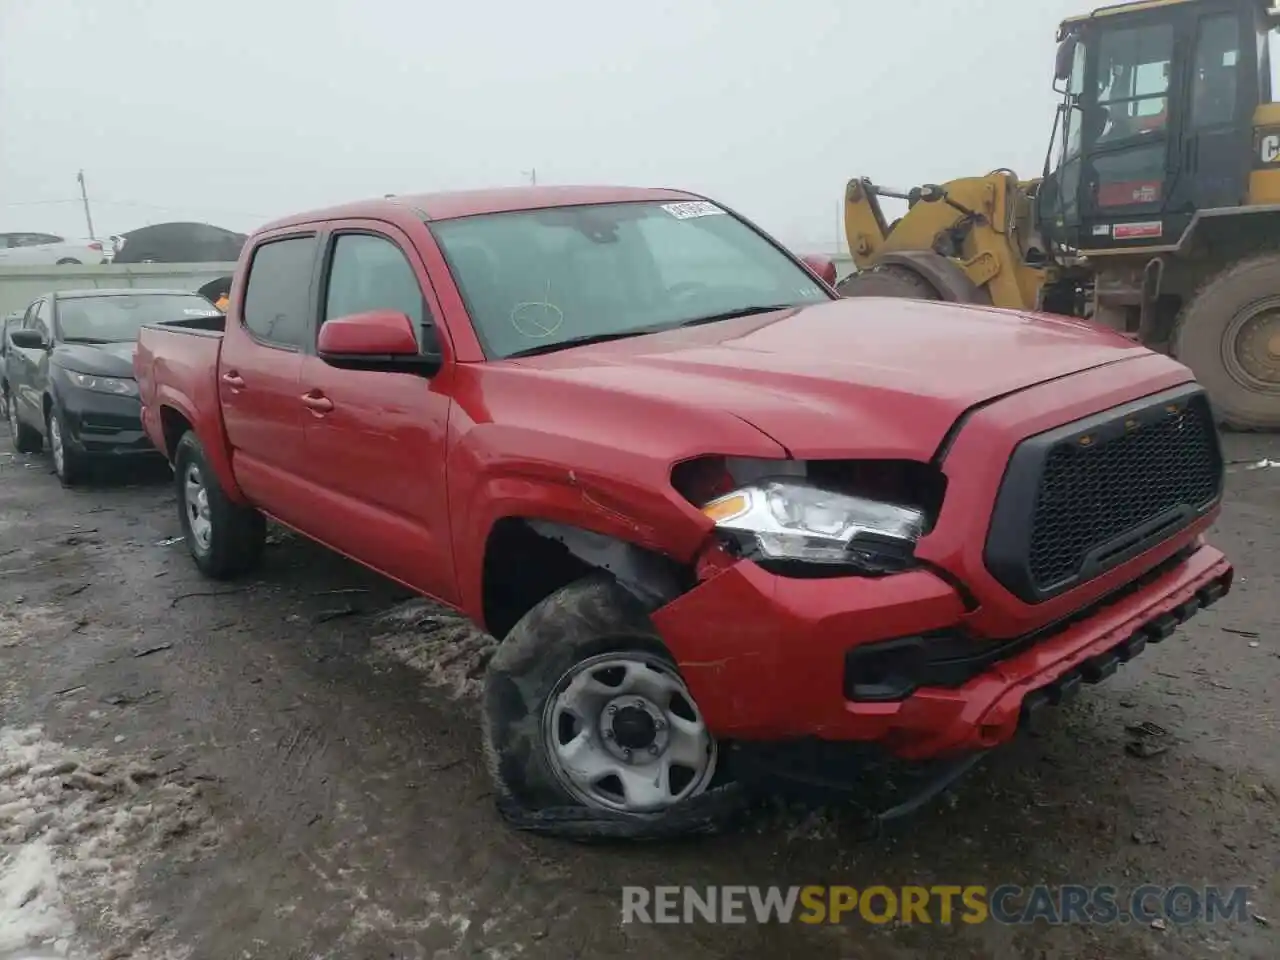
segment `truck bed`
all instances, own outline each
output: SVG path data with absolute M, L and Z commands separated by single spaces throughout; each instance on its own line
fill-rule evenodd
M 221 428 L 217 383 L 219 360 L 225 317 L 200 317 L 171 323 L 145 325 L 140 329 L 134 363 L 142 409 L 143 426 L 154 445 L 168 455 L 172 455 L 171 443 L 177 438 L 166 436 L 165 425 L 184 421 L 192 427 L 213 428 L 204 436 L 219 436 Z

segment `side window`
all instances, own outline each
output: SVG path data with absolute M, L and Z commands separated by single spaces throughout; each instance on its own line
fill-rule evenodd
M 409 316 L 415 331 L 420 331 L 424 315 L 424 298 L 417 278 L 406 257 L 397 245 L 386 238 L 364 234 L 341 234 L 336 237 L 326 289 L 326 298 L 323 320 L 379 309 L 388 309 L 402 312 Z
M 243 302 L 242 321 L 251 333 L 267 343 L 300 348 L 305 341 L 310 324 L 308 313 L 312 275 L 317 241 L 313 235 L 266 242 L 258 248 L 253 256 Z
M 1233 123 L 1235 117 L 1240 49 L 1239 20 L 1235 14 L 1207 17 L 1201 20 L 1195 54 L 1190 121 L 1193 130 Z

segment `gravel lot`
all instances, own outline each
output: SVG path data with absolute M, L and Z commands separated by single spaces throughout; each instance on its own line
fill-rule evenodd
M 869 840 L 848 810 L 768 811 L 731 837 L 662 846 L 587 848 L 512 832 L 496 817 L 480 754 L 473 700 L 486 639 L 341 558 L 275 533 L 260 578 L 232 586 L 202 582 L 184 553 L 167 473 L 107 479 L 91 490 L 62 491 L 43 458 L 14 455 L 5 435 L 0 452 L 0 957 L 168 958 L 614 958 L 1001 958 L 1274 957 L 1280 954 L 1280 741 L 1277 737 L 1280 468 L 1247 469 L 1266 455 L 1280 461 L 1280 439 L 1229 436 L 1230 498 L 1214 537 L 1238 565 L 1233 595 L 1052 718 L 1046 729 L 993 756 L 956 790 L 890 836 Z M 622 884 L 1035 884 L 1239 883 L 1254 886 L 1249 921 L 1216 925 L 1087 927 L 915 926 L 638 926 L 619 923 Z M 1167 751 L 1143 760 L 1126 752 L 1126 727 L 1145 720 L 1169 731 Z

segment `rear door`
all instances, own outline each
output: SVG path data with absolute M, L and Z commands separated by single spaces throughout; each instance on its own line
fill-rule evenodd
M 446 437 L 451 400 L 444 388 L 449 364 L 432 380 L 413 373 L 348 370 L 333 368 L 311 353 L 302 360 L 301 390 L 309 407 L 304 415 L 306 440 L 305 477 L 319 508 L 309 530 L 332 546 L 429 595 L 449 603 L 457 603 L 445 478 Z M 427 337 L 445 339 L 432 322 L 434 298 L 425 267 L 408 237 L 387 223 L 363 221 L 336 225 L 328 239 L 320 287 L 319 323 L 374 309 L 393 309 L 410 316 L 422 345 Z
M 274 236 L 261 240 L 252 255 L 240 304 L 233 305 L 227 319 L 218 372 L 220 402 L 237 481 L 246 494 L 264 510 L 286 522 L 301 526 L 304 518 L 298 473 L 304 457 L 303 408 L 299 378 L 304 346 L 313 324 L 315 275 L 319 245 L 315 231 Z

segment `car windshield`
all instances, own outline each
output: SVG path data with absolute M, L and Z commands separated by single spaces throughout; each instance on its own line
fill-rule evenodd
M 57 317 L 60 339 L 70 342 L 124 342 L 136 340 L 140 326 L 145 324 L 171 322 L 221 314 L 207 299 L 195 294 L 140 294 L 71 298 L 58 300 Z
M 561 207 L 534 211 L 473 216 L 430 224 L 456 278 L 488 357 L 496 359 L 524 353 L 543 352 L 588 341 L 630 336 L 762 311 L 831 300 L 831 295 L 800 267 L 749 226 L 708 201 L 672 203 L 646 202 Z

